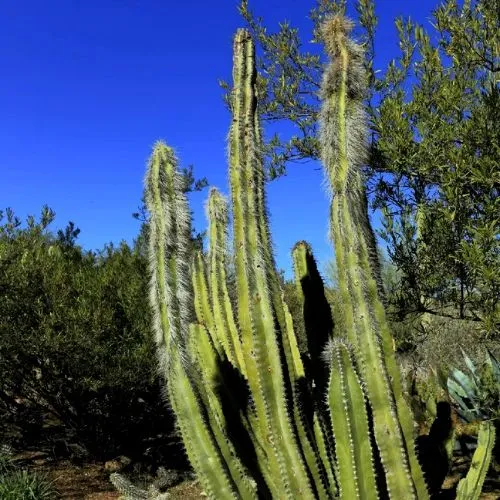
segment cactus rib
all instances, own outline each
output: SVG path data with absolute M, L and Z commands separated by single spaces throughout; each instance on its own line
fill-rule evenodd
M 374 238 L 367 214 L 367 203 L 360 169 L 366 160 L 366 128 L 362 105 L 366 84 L 366 77 L 363 70 L 361 47 L 348 39 L 347 34 L 353 25 L 345 18 L 336 16 L 323 24 L 323 33 L 327 50 L 333 59 L 324 76 L 322 91 L 324 102 L 321 119 L 321 136 L 323 161 L 330 186 L 334 194 L 331 215 L 331 236 L 334 241 L 339 272 L 339 285 L 343 302 L 348 339 L 356 347 L 360 370 L 373 414 L 375 438 L 386 474 L 387 486 L 391 498 L 415 498 L 419 489 L 418 497 L 426 498 L 426 490 L 419 464 L 416 459 L 411 462 L 411 475 L 409 454 L 414 454 L 413 431 L 404 433 L 401 427 L 395 397 L 399 403 L 400 395 L 393 393 L 399 373 L 391 371 L 393 357 L 392 346 L 388 345 L 386 325 L 379 290 L 380 277 L 374 244 Z

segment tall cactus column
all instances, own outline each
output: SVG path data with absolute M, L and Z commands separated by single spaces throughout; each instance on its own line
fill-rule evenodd
M 324 76 L 322 87 L 323 106 L 321 116 L 321 136 L 322 158 L 333 196 L 331 211 L 331 236 L 334 242 L 347 337 L 356 350 L 356 356 L 372 412 L 375 438 L 386 475 L 387 489 L 392 499 L 428 498 L 421 470 L 415 455 L 411 415 L 403 398 L 390 335 L 380 295 L 380 283 L 374 236 L 368 219 L 366 198 L 361 170 L 367 159 L 365 118 L 362 103 L 365 93 L 367 80 L 363 67 L 363 52 L 361 47 L 347 37 L 352 25 L 344 17 L 335 17 L 323 24 L 323 34 L 327 51 L 332 60 Z
M 183 356 L 184 348 L 184 333 L 187 329 L 190 321 L 191 297 L 187 285 L 189 281 L 189 261 L 188 253 L 190 233 L 190 216 L 187 201 L 182 192 L 183 180 L 177 169 L 177 162 L 173 150 L 163 143 L 159 142 L 154 145 L 153 153 L 149 162 L 145 183 L 146 202 L 150 212 L 149 237 L 150 272 L 151 276 L 150 289 L 150 302 L 154 313 L 153 320 L 162 371 L 168 372 L 174 359 Z
M 217 434 L 207 422 L 205 400 L 196 383 L 196 369 L 188 350 L 189 328 L 193 308 L 189 275 L 190 217 L 187 201 L 183 192 L 183 179 L 178 170 L 175 156 L 172 149 L 159 141 L 155 146 L 149 163 L 145 181 L 146 202 L 150 213 L 149 236 L 150 301 L 153 312 L 153 322 L 160 361 L 160 371 L 166 381 L 168 396 L 176 417 L 190 461 L 198 472 L 207 492 L 220 498 L 232 498 L 237 488 L 217 441 Z
M 238 319 L 249 384 L 258 419 L 258 428 L 270 451 L 269 458 L 274 477 L 281 482 L 282 494 L 311 499 L 314 495 L 309 475 L 305 467 L 301 450 L 291 416 L 291 402 L 287 394 L 287 367 L 280 348 L 285 333 L 276 327 L 276 310 L 273 306 L 268 258 L 270 253 L 266 239 L 267 232 L 263 191 L 263 173 L 257 116 L 255 86 L 256 77 L 254 44 L 247 30 L 238 30 L 234 40 L 233 93 L 231 100 L 233 116 L 229 137 L 230 182 L 233 211 L 235 264 L 238 296 Z

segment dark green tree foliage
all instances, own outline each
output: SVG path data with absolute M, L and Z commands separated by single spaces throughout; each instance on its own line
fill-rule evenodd
M 138 252 L 123 243 L 118 247 L 108 246 L 100 253 L 84 252 L 76 243 L 77 230 L 73 224 L 54 235 L 48 230 L 55 213 L 44 207 L 40 220 L 29 217 L 25 227 L 10 209 L 0 221 L 0 419 L 5 425 L 0 431 L 12 438 L 16 436 L 32 442 L 39 439 L 43 423 L 56 422 L 66 433 L 67 441 L 80 444 L 91 454 L 110 456 L 118 452 L 133 453 L 143 438 L 168 430 L 168 414 L 161 404 L 160 391 L 156 382 L 153 345 L 150 338 L 147 299 L 146 261 Z M 20 432 L 12 433 L 16 427 Z
M 351 6 L 356 9 L 360 30 L 356 33 L 365 46 L 365 64 L 369 81 L 369 91 L 366 100 L 371 120 L 371 152 L 366 169 L 373 206 L 383 211 L 384 228 L 381 234 L 387 243 L 390 257 L 401 273 L 401 291 L 389 296 L 399 315 L 430 313 L 479 321 L 485 335 L 491 336 L 498 330 L 500 285 L 499 274 L 499 192 L 500 176 L 498 167 L 500 130 L 497 124 L 500 108 L 498 77 L 500 69 L 499 0 L 466 1 L 460 6 L 453 0 L 448 0 L 434 11 L 430 32 L 408 20 L 399 17 L 395 22 L 399 38 L 400 54 L 383 72 L 376 71 L 374 65 L 376 18 L 373 0 L 359 0 Z M 304 48 L 297 29 L 283 22 L 276 33 L 269 32 L 262 19 L 253 16 L 246 0 L 241 3 L 240 10 L 259 46 L 259 93 L 263 120 L 290 124 L 296 132 L 290 137 L 273 135 L 265 145 L 268 177 L 273 178 L 285 172 L 287 162 L 319 158 L 317 122 L 319 108 L 318 92 L 323 61 L 318 50 Z M 348 2 L 341 0 L 319 0 L 310 14 L 313 25 L 312 41 L 317 41 L 319 25 L 325 16 L 346 10 Z
M 485 333 L 493 333 L 499 321 L 498 298 L 500 293 L 498 236 L 500 205 L 498 201 L 500 174 L 498 167 L 500 131 L 497 123 L 500 109 L 500 97 L 497 72 L 500 68 L 499 2 L 466 2 L 462 9 L 450 1 L 434 12 L 438 42 L 432 45 L 429 35 L 420 27 L 407 23 L 401 35 L 416 46 L 416 61 L 408 69 L 417 80 L 410 90 L 401 85 L 380 103 L 375 128 L 378 135 L 377 147 L 398 182 L 379 182 L 378 202 L 386 214 L 386 229 L 383 234 L 390 246 L 393 259 L 404 272 L 403 288 L 408 307 L 431 312 L 443 312 L 452 305 L 456 310 L 451 313 L 461 318 L 482 319 Z M 408 48 L 405 57 L 409 62 L 411 54 Z M 402 230 L 396 230 L 395 219 Z

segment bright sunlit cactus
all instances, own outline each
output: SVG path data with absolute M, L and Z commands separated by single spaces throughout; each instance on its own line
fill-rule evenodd
M 399 372 L 396 363 L 392 343 L 381 295 L 381 282 L 374 235 L 367 215 L 367 202 L 361 169 L 367 160 L 367 134 L 363 103 L 367 80 L 363 67 L 363 53 L 361 47 L 348 38 L 352 23 L 343 18 L 337 16 L 323 24 L 323 34 L 327 51 L 332 60 L 324 75 L 322 90 L 323 104 L 321 120 L 322 159 L 333 195 L 331 210 L 331 235 L 335 248 L 346 336 L 355 348 L 357 362 L 372 410 L 374 434 L 386 474 L 388 492 L 392 498 L 413 498 L 418 493 L 419 498 L 425 498 L 426 490 L 422 472 L 415 453 L 413 424 L 408 406 L 403 398 Z
M 163 143 L 155 144 L 146 179 L 146 198 L 150 215 L 150 243 L 151 299 L 161 370 L 167 384 L 167 392 L 190 460 L 208 497 L 216 499 L 242 498 L 317 499 L 375 499 L 387 494 L 394 499 L 429 498 L 415 453 L 413 421 L 403 395 L 383 305 L 374 236 L 370 226 L 361 169 L 366 160 L 366 129 L 362 102 L 366 86 L 361 47 L 348 38 L 350 23 L 340 16 L 325 22 L 323 35 L 331 62 L 325 74 L 322 90 L 324 104 L 321 118 L 323 161 L 332 192 L 331 232 L 336 254 L 345 331 L 336 331 L 311 249 L 304 241 L 297 244 L 293 252 L 296 287 L 304 318 L 303 336 L 299 338 L 284 298 L 274 261 L 265 198 L 261 132 L 257 112 L 255 49 L 248 31 L 238 30 L 234 40 L 233 90 L 231 97 L 232 121 L 229 136 L 229 173 L 232 216 L 233 256 L 228 251 L 228 202 L 216 189 L 211 190 L 207 205 L 209 245 L 208 252 L 191 252 L 189 211 L 173 151 Z M 230 295 L 227 266 L 230 259 L 234 262 L 235 298 Z
M 493 447 L 495 440 L 495 428 L 492 422 L 482 422 L 478 434 L 478 444 L 472 459 L 471 466 L 465 478 L 461 479 L 458 485 L 457 492 L 457 500 L 475 500 L 479 499 L 484 481 L 491 461 Z

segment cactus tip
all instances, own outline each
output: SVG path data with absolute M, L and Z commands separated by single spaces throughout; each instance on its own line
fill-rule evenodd
M 234 43 L 236 44 L 241 43 L 252 40 L 250 33 L 247 29 L 243 28 L 239 28 L 236 32 L 234 39 Z
M 335 15 L 325 20 L 321 26 L 320 29 L 321 36 L 325 44 L 325 47 L 328 54 L 333 57 L 337 56 L 341 47 L 346 45 L 347 37 L 354 25 L 350 19 L 342 15 Z

